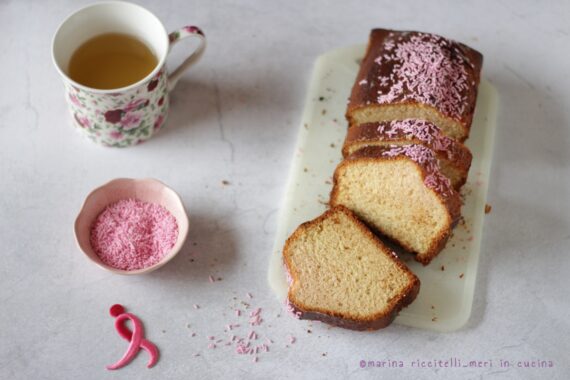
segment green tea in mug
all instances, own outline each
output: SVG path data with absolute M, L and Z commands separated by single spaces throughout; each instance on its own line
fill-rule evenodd
M 118 33 L 106 33 L 94 37 L 86 41 L 73 53 L 68 66 L 68 74 L 71 79 L 78 83 L 91 88 L 100 89 L 112 89 L 125 87 L 135 83 L 146 77 L 158 65 L 158 60 L 151 50 L 145 43 L 130 35 Z

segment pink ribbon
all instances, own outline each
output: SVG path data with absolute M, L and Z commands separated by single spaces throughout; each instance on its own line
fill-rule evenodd
M 111 309 L 111 315 L 116 317 L 115 323 L 115 327 L 120 336 L 130 342 L 127 350 L 121 359 L 114 364 L 107 366 L 107 370 L 115 370 L 123 367 L 132 361 L 141 348 L 148 352 L 150 358 L 147 364 L 147 368 L 150 368 L 154 366 L 158 360 L 159 354 L 157 347 L 149 341 L 143 338 L 144 330 L 142 323 L 136 316 L 130 313 L 125 313 L 123 308 L 118 305 L 114 305 Z M 133 327 L 132 333 L 125 324 L 126 320 L 131 320 Z

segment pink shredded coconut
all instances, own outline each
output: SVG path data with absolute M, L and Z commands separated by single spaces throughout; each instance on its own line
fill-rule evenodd
M 423 33 L 411 34 L 397 34 L 391 33 L 386 40 L 380 54 L 374 61 L 379 65 L 393 65 L 393 72 L 377 77 L 379 86 L 377 102 L 381 104 L 390 103 L 396 101 L 415 101 L 436 107 L 445 114 L 455 118 L 460 118 L 463 114 L 468 103 L 464 100 L 469 87 L 467 70 L 472 64 L 457 43 L 439 36 Z
M 425 143 L 431 144 L 432 149 L 439 151 L 446 151 L 454 141 L 452 139 L 442 134 L 441 130 L 434 124 L 425 120 L 417 119 L 405 119 L 403 120 L 396 120 L 389 122 L 385 122 L 379 123 L 378 132 L 392 138 L 400 133 L 407 137 L 414 137 Z
M 178 226 L 175 218 L 170 212 L 160 205 L 141 201 L 136 199 L 124 199 L 110 205 L 103 210 L 96 219 L 91 228 L 90 241 L 93 249 L 103 263 L 117 269 L 130 271 L 146 268 L 156 264 L 172 249 L 178 239 Z

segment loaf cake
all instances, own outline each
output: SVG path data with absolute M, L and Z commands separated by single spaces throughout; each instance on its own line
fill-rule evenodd
M 349 127 L 342 151 L 344 158 L 365 146 L 385 146 L 394 145 L 421 144 L 433 150 L 438 160 L 442 173 L 449 178 L 454 189 L 459 189 L 466 181 L 472 158 L 470 151 L 466 146 L 453 139 L 443 135 L 438 127 L 428 121 L 413 119 L 407 119 L 374 123 L 366 123 Z
M 287 307 L 297 318 L 316 320 L 342 327 L 357 330 L 373 330 L 385 327 L 391 323 L 401 309 L 411 303 L 419 293 L 420 281 L 393 253 L 381 243 L 361 221 L 348 209 L 338 205 L 317 218 L 299 226 L 286 242 L 283 253 L 284 265 L 288 274 L 289 286 Z
M 463 142 L 468 136 L 474 112 L 483 58 L 479 52 L 465 45 L 434 34 L 415 32 L 402 32 L 375 28 L 371 33 L 367 50 L 351 93 L 346 115 L 350 125 L 356 125 L 373 122 L 408 119 L 408 118 L 428 120 L 438 126 L 444 134 Z
M 458 193 L 453 189 L 449 180 L 440 171 L 435 154 L 432 150 L 422 145 L 411 144 L 398 146 L 369 146 L 358 150 L 347 157 L 335 170 L 330 201 L 331 206 L 342 205 L 350 209 L 372 228 L 391 239 L 409 251 L 416 254 L 416 260 L 426 265 L 442 250 L 460 216 L 461 201 Z

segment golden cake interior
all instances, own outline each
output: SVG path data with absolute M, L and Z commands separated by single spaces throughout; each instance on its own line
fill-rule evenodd
M 381 160 L 369 159 L 358 159 L 338 167 L 333 197 L 331 201 L 331 205 L 342 205 L 354 211 L 360 218 L 387 236 L 396 239 L 405 247 L 421 255 L 428 253 L 433 243 L 446 233 L 450 225 L 450 217 L 447 209 L 435 192 L 427 187 L 423 181 L 422 171 L 416 163 L 406 158 Z
M 350 111 L 348 116 L 352 125 L 358 125 L 368 123 L 408 119 L 421 119 L 429 121 L 439 127 L 444 135 L 455 139 L 459 141 L 464 141 L 468 136 L 468 132 L 458 121 L 444 116 L 431 106 L 422 104 L 391 104 L 381 105 L 375 104 L 364 107 L 361 107 Z
M 384 147 L 407 145 L 412 142 L 414 143 L 421 144 L 421 142 L 416 140 L 402 138 L 401 140 L 390 140 L 386 141 L 380 140 L 356 141 L 351 142 L 345 146 L 343 155 L 348 156 L 360 149 L 369 146 L 386 146 Z M 465 182 L 467 173 L 465 173 L 456 167 L 452 161 L 438 157 L 438 163 L 441 171 L 450 181 L 454 189 L 459 189 Z
M 369 319 L 375 316 L 389 313 L 404 291 L 410 287 L 414 280 L 413 275 L 398 265 L 389 250 L 369 234 L 365 233 L 365 227 L 356 223 L 351 217 L 341 212 L 333 212 L 319 222 L 302 226 L 302 232 L 294 235 L 285 253 L 291 275 L 295 280 L 290 288 L 289 299 L 297 305 L 308 311 L 332 311 L 334 315 L 355 319 Z

